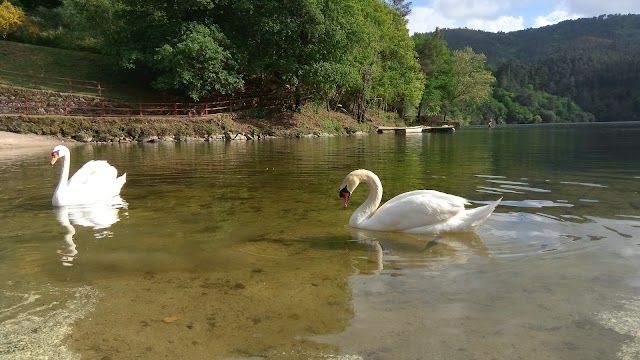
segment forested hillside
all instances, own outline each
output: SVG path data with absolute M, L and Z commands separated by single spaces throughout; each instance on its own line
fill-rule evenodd
M 448 45 L 453 49 L 471 48 L 476 52 L 486 55 L 487 61 L 495 67 L 498 86 L 532 85 L 534 89 L 569 98 L 585 110 L 595 115 L 596 121 L 640 121 L 640 40 L 640 15 L 604 15 L 600 17 L 565 21 L 555 25 L 507 33 L 493 33 L 464 29 L 444 29 L 443 35 Z

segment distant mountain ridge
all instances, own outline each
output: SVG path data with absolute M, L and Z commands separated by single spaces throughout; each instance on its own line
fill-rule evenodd
M 451 49 L 460 49 L 470 47 L 477 53 L 483 53 L 487 58 L 487 62 L 498 69 L 505 66 L 517 67 L 525 81 L 537 88 L 555 95 L 568 97 L 583 108 L 596 116 L 597 121 L 640 121 L 640 15 L 602 15 L 598 17 L 563 21 L 555 25 L 506 33 L 494 33 L 465 29 L 443 29 L 444 38 Z
M 563 21 L 557 24 L 533 29 L 528 29 L 505 33 L 501 32 L 495 33 L 478 30 L 464 29 L 443 29 L 444 38 L 451 49 L 460 49 L 469 46 L 476 52 L 485 54 L 489 63 L 496 64 L 512 58 L 525 62 L 537 60 L 551 54 L 560 49 L 567 46 L 571 47 L 585 40 L 591 39 L 626 44 L 640 44 L 640 15 L 631 14 L 629 15 L 601 15 L 597 17 Z

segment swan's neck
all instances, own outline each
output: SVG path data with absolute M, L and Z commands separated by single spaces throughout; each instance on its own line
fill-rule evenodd
M 373 215 L 377 209 L 381 201 L 383 192 L 382 185 L 378 177 L 370 171 L 363 170 L 354 174 L 356 178 L 356 186 L 361 182 L 365 182 L 368 186 L 370 191 L 367 199 L 353 214 L 350 219 L 350 225 L 355 227 Z
M 54 202 L 56 202 L 56 199 L 59 200 L 61 196 L 66 192 L 68 184 L 68 180 L 70 168 L 70 159 L 68 155 L 63 157 L 63 168 L 60 175 L 60 179 L 55 191 L 54 196 Z

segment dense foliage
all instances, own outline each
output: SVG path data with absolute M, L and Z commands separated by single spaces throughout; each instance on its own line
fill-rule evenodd
M 486 54 L 488 62 L 498 67 L 507 67 L 511 73 L 518 71 L 517 80 L 521 85 L 531 84 L 536 89 L 570 99 L 582 108 L 595 115 L 596 121 L 615 121 L 640 120 L 640 75 L 638 70 L 640 55 L 640 15 L 604 15 L 598 17 L 565 21 L 552 26 L 507 33 L 493 33 L 464 29 L 448 29 L 443 31 L 444 37 L 451 48 L 458 50 L 470 45 L 476 52 Z
M 244 91 L 279 89 L 289 89 L 299 103 L 309 98 L 324 102 L 328 108 L 346 105 L 359 119 L 364 119 L 367 107 L 374 103 L 405 115 L 417 107 L 424 79 L 404 20 L 408 7 L 403 1 L 394 1 L 390 4 L 377 0 L 287 0 L 283 1 L 245 0 L 196 0 L 192 1 L 152 0 L 125 1 L 115 0 L 61 0 L 60 6 L 39 6 L 31 8 L 30 13 L 35 22 L 46 24 L 34 35 L 21 32 L 14 34 L 14 39 L 40 44 L 100 52 L 116 58 L 121 69 L 137 79 L 148 79 L 155 88 L 166 94 L 202 100 L 217 94 L 232 94 Z
M 440 31 L 430 34 L 416 34 L 412 37 L 419 55 L 421 68 L 427 79 L 418 109 L 418 122 L 424 122 L 423 117 L 430 118 L 437 117 L 446 122 L 449 117 L 459 122 L 468 123 L 471 119 L 471 115 L 476 113 L 480 106 L 489 101 L 495 79 L 486 65 L 484 55 L 475 53 L 469 48 L 452 51 L 447 47 Z
M 616 52 L 615 43 L 582 42 L 582 48 L 570 47 L 571 39 L 587 36 L 563 22 L 561 32 L 552 27 L 540 29 L 548 38 L 536 39 L 534 30 L 520 32 L 537 46 L 523 47 L 520 33 L 496 34 L 447 30 L 409 36 L 406 20 L 412 2 L 403 0 L 114 0 L 14 0 L 13 7 L 24 14 L 20 21 L 4 31 L 11 40 L 104 54 L 115 60 L 120 73 L 135 81 L 145 81 L 166 96 L 201 101 L 224 95 L 267 93 L 291 97 L 297 110 L 304 101 L 314 100 L 329 109 L 342 109 L 359 120 L 365 120 L 368 109 L 375 108 L 395 112 L 403 118 L 423 123 L 438 120 L 472 123 L 502 122 L 517 123 L 593 121 L 593 117 L 581 110 L 580 105 L 595 113 L 625 114 L 639 107 L 637 90 L 627 90 L 628 100 L 604 101 L 600 90 L 621 97 L 615 83 L 630 83 L 629 77 L 582 76 L 583 72 L 598 67 L 603 71 L 611 67 L 619 74 L 634 71 L 626 56 L 611 56 L 606 60 L 599 57 L 604 47 L 610 54 Z M 462 46 L 455 40 L 450 40 L 451 34 L 471 34 L 477 42 Z M 551 56 L 541 56 L 541 42 L 553 43 Z M 504 61 L 522 53 L 532 61 Z M 630 29 L 622 38 L 630 40 L 637 34 Z

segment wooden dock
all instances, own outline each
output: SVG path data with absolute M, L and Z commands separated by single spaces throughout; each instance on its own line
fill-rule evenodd
M 392 132 L 396 134 L 422 133 L 451 133 L 455 132 L 455 127 L 450 125 L 445 125 L 441 126 L 424 126 L 402 127 L 393 127 L 381 126 L 377 128 L 377 133 Z

